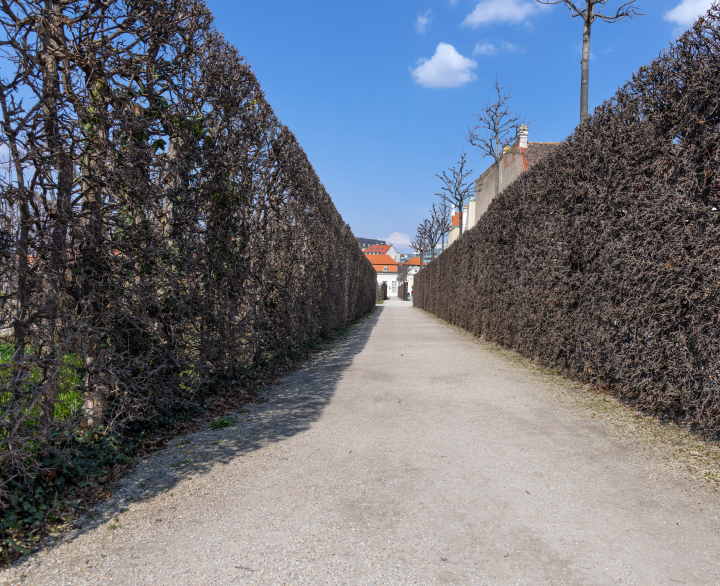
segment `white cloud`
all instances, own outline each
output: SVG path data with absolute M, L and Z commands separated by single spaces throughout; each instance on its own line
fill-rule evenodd
M 477 62 L 472 59 L 462 56 L 452 45 L 440 42 L 437 47 L 434 55 L 429 59 L 420 59 L 416 68 L 410 70 L 416 83 L 424 87 L 439 88 L 452 88 L 461 86 L 476 79 L 475 74 L 471 71 L 477 67 Z
M 418 14 L 416 21 L 415 26 L 417 33 L 425 33 L 432 19 L 432 12 L 429 8 L 425 13 Z
M 494 43 L 486 42 L 481 44 L 477 44 L 473 51 L 473 55 L 479 55 L 477 54 L 486 55 L 493 55 L 498 52 L 498 48 Z
M 501 48 L 505 51 L 513 53 L 522 52 L 525 50 L 522 47 L 509 42 L 502 42 L 501 44 Z
M 712 6 L 714 0 L 682 0 L 677 6 L 664 15 L 665 20 L 676 23 L 678 25 L 685 27 L 691 26 L 698 17 L 706 13 Z
M 392 232 L 388 237 L 381 239 L 394 246 L 397 251 L 403 252 L 410 247 L 411 238 L 407 234 L 399 232 Z
M 478 43 L 473 50 L 473 55 L 494 55 L 501 51 L 512 53 L 515 53 L 525 51 L 522 47 L 506 41 L 494 42 L 487 41 L 482 43 Z
M 482 0 L 465 19 L 462 24 L 476 28 L 482 25 L 498 22 L 517 23 L 522 23 L 530 16 L 541 9 L 541 5 L 533 0 Z

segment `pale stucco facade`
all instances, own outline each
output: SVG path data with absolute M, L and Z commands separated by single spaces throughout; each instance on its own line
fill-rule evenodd
M 523 125 L 518 134 L 518 140 L 504 152 L 499 165 L 500 176 L 499 177 L 498 194 L 511 184 L 525 171 L 553 148 L 558 143 L 528 143 L 528 127 Z M 478 178 L 475 184 L 475 197 L 471 199 L 468 205 L 468 214 L 467 229 L 472 228 L 487 210 L 490 204 L 495 197 L 496 179 L 498 168 L 494 163 Z

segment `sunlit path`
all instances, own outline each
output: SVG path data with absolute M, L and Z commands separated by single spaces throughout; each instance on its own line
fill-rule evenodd
M 634 443 L 621 441 L 596 422 L 559 404 L 525 369 L 492 353 L 407 303 L 391 299 L 355 328 L 347 339 L 266 394 L 269 401 L 246 413 L 236 427 L 194 434 L 187 445 L 160 453 L 145 461 L 114 500 L 73 539 L 5 574 L 11 582 L 24 573 L 26 584 L 370 584 L 444 583 L 473 584 L 720 584 L 720 530 L 718 497 L 693 481 L 680 479 L 656 464 Z

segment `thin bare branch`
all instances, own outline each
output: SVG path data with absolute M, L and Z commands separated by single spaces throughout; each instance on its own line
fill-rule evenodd
M 468 176 L 474 171 L 465 168 L 466 162 L 466 154 L 463 153 L 457 165 L 450 168 L 440 174 L 435 174 L 442 182 L 441 192 L 435 194 L 445 203 L 449 206 L 456 206 L 460 214 L 460 234 L 462 234 L 462 227 L 463 207 L 464 203 L 469 197 L 472 192 L 472 183 L 467 181 Z

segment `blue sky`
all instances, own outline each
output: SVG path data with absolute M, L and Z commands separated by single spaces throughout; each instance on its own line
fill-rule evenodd
M 473 115 L 491 94 L 494 75 L 512 91 L 514 104 L 521 105 L 531 125 L 529 141 L 560 141 L 570 134 L 579 120 L 580 54 L 583 24 L 563 6 L 540 7 L 534 0 L 370 0 L 347 2 L 340 0 L 207 0 L 219 28 L 249 61 L 279 119 L 294 132 L 346 222 L 357 236 L 387 239 L 402 249 L 430 208 L 440 187 L 435 174 L 454 164 L 465 149 L 476 177 L 490 165 L 462 137 Z M 594 23 L 591 51 L 590 110 L 612 95 L 641 65 L 651 60 L 712 4 L 712 0 L 637 0 L 643 16 L 617 24 Z M 605 13 L 622 4 L 622 0 L 609 0 Z

